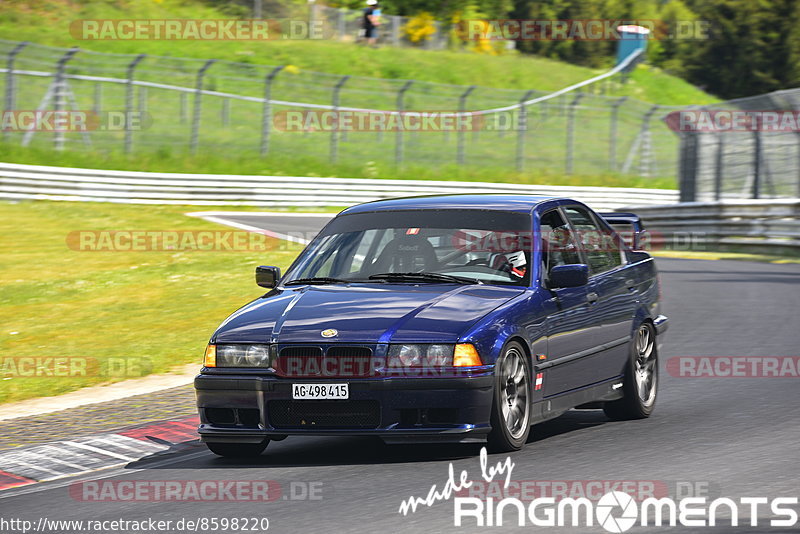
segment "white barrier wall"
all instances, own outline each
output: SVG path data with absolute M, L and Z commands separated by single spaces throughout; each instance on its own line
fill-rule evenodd
M 678 202 L 677 190 L 534 185 L 474 182 L 293 177 L 277 176 L 190 174 L 97 170 L 0 163 L 0 198 L 76 201 L 97 201 L 142 204 L 285 206 L 346 206 L 378 199 L 423 195 L 462 193 L 479 194 L 488 193 L 531 194 L 575 198 L 601 211 L 628 205 L 661 205 Z

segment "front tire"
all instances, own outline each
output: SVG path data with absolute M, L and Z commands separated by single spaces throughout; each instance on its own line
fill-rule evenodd
M 611 402 L 604 403 L 604 411 L 608 417 L 614 420 L 641 419 L 649 417 L 654 409 L 657 394 L 658 378 L 658 357 L 656 343 L 656 333 L 652 323 L 642 323 L 631 341 L 630 355 L 623 382 L 624 398 Z
M 251 458 L 259 456 L 267 446 L 270 440 L 266 439 L 259 443 L 234 443 L 212 442 L 207 442 L 206 445 L 210 451 L 217 455 L 228 458 Z
M 491 417 L 491 423 L 492 429 L 488 437 L 489 448 L 494 452 L 509 452 L 521 449 L 527 440 L 530 430 L 531 407 L 530 402 L 530 371 L 525 351 L 519 343 L 510 341 L 505 348 L 502 355 L 495 364 L 495 375 L 494 396 Z

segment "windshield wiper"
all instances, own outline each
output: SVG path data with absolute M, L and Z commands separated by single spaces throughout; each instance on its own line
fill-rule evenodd
M 308 278 L 301 278 L 295 279 L 285 283 L 284 285 L 290 285 L 313 284 L 319 284 L 348 283 L 348 284 L 352 282 L 352 280 L 348 280 L 330 277 L 312 277 Z
M 425 281 L 434 282 L 455 282 L 465 284 L 483 284 L 483 282 L 477 279 L 440 273 L 420 271 L 422 272 L 389 272 L 376 274 L 369 276 L 369 280 L 388 280 L 386 281 L 397 280 Z

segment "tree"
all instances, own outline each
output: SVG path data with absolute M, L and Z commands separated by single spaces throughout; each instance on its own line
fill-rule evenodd
M 710 21 L 711 29 L 709 39 L 698 42 L 684 60 L 688 79 L 713 93 L 726 98 L 747 96 L 800 85 L 800 4 L 795 0 L 706 0 L 693 2 L 699 18 Z

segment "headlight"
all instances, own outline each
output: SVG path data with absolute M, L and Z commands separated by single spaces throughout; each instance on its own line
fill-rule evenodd
M 425 361 L 427 366 L 447 366 L 452 365 L 454 349 L 454 345 L 433 344 L 428 346 Z
M 454 350 L 454 345 L 450 344 L 392 344 L 389 349 L 388 367 L 419 367 L 423 366 L 430 367 L 452 366 Z
M 394 345 L 390 346 L 389 357 L 389 367 L 417 367 L 421 365 L 424 353 L 424 345 L 407 345 Z
M 266 368 L 270 367 L 270 356 L 269 345 L 263 344 L 255 344 L 251 345 L 239 344 L 231 344 L 227 345 L 216 345 L 215 355 L 215 359 L 214 363 L 210 365 L 207 349 L 205 366 L 210 367 L 260 368 Z

